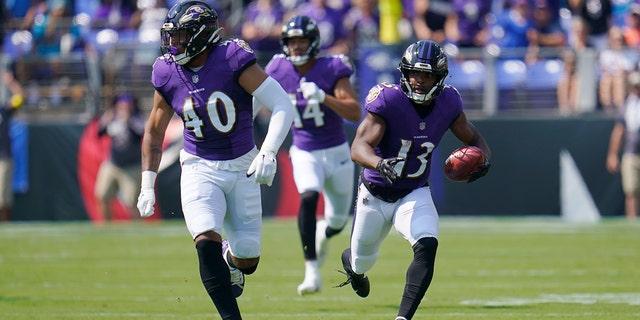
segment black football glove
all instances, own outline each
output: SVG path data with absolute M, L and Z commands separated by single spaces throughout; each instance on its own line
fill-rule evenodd
M 397 163 L 406 160 L 403 158 L 395 157 L 393 158 L 381 159 L 376 166 L 376 170 L 380 173 L 382 177 L 388 185 L 392 185 L 394 181 L 395 181 L 397 177 L 397 173 L 394 168 Z
M 488 172 L 491 165 L 488 159 L 486 157 L 485 160 L 483 164 L 477 166 L 477 170 L 471 173 L 467 182 L 468 183 L 470 183 L 486 175 Z

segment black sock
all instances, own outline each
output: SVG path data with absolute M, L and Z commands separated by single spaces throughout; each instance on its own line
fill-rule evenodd
M 438 244 L 437 238 L 422 238 L 413 246 L 414 256 L 413 260 L 409 266 L 406 275 L 406 282 L 398 315 L 410 320 L 415 313 L 431 282 L 433 276 L 436 252 Z
M 300 194 L 301 202 L 300 210 L 298 216 L 298 227 L 301 239 L 303 250 L 305 260 L 315 260 L 317 256 L 315 248 L 316 246 L 315 240 L 316 224 L 316 212 L 319 193 L 314 191 L 308 191 Z
M 237 302 L 233 294 L 230 279 L 230 275 L 228 267 L 222 256 L 222 244 L 211 240 L 201 240 L 196 243 L 196 248 L 199 260 L 199 269 L 202 282 L 222 319 L 227 320 L 242 320 Z

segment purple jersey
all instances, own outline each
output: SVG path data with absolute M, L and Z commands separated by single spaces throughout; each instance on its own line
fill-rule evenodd
M 291 98 L 297 112 L 292 125 L 293 145 L 302 150 L 309 151 L 324 149 L 342 144 L 347 140 L 343 125 L 343 119 L 335 112 L 324 104 L 319 104 L 314 100 L 307 101 L 299 90 L 301 79 L 305 78 L 305 82 L 314 82 L 320 88 L 326 92 L 331 93 L 339 79 L 349 76 L 354 72 L 347 56 L 337 55 L 318 58 L 309 72 L 303 76 L 299 74 L 293 65 L 283 53 L 274 56 L 265 68 L 265 72 L 278 81 Z
M 383 158 L 400 157 L 407 159 L 395 166 L 399 176 L 391 188 L 404 189 L 414 189 L 427 185 L 430 173 L 432 152 L 437 146 L 445 133 L 462 112 L 462 100 L 458 90 L 446 84 L 441 94 L 435 100 L 431 111 L 425 117 L 421 117 L 416 110 L 411 100 L 404 94 L 399 85 L 383 83 L 375 86 L 370 90 L 366 100 L 365 110 L 384 118 L 386 125 L 386 130 L 382 139 L 375 149 L 376 154 Z M 386 183 L 377 170 L 369 169 L 364 169 L 364 176 L 370 182 L 376 185 L 387 187 Z
M 189 153 L 210 160 L 229 160 L 242 156 L 254 148 L 252 106 L 252 95 L 244 90 L 238 83 L 239 76 L 246 68 L 257 62 L 254 52 L 244 40 L 232 39 L 214 46 L 205 65 L 197 71 L 178 65 L 167 55 L 158 58 L 153 65 L 152 84 L 184 121 L 184 150 Z

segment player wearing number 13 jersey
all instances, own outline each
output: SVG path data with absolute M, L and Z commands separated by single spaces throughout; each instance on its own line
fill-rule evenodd
M 369 279 L 365 274 L 375 264 L 380 246 L 393 226 L 412 246 L 413 258 L 406 272 L 406 281 L 396 320 L 412 319 L 432 280 L 438 239 L 438 214 L 432 199 L 428 181 L 430 173 L 432 153 L 448 129 L 463 143 L 481 148 L 488 159 L 491 155 L 489 147 L 476 127 L 468 121 L 463 109 L 461 96 L 455 88 L 444 84 L 448 71 L 447 57 L 435 41 L 422 40 L 412 44 L 406 49 L 399 65 L 401 76 L 399 84 L 380 84 L 373 87 L 367 96 L 365 108 L 368 113 L 358 128 L 351 149 L 351 158 L 365 168 L 361 175 L 351 236 L 350 247 L 343 251 L 341 259 L 348 280 L 339 286 L 350 284 L 360 297 L 368 296 L 370 289 Z M 470 178 L 474 180 L 488 173 L 489 165 L 488 161 Z
M 276 171 L 276 154 L 288 132 L 293 118 L 293 105 L 280 85 L 257 65 L 255 54 L 245 41 L 237 39 L 220 41 L 217 12 L 202 1 L 180 1 L 170 9 L 161 30 L 163 55 L 153 64 L 152 83 L 155 89 L 153 106 L 146 127 L 142 145 L 142 186 L 137 208 L 143 217 L 152 215 L 155 201 L 154 184 L 162 153 L 162 144 L 168 124 L 175 113 L 184 121 L 184 148 L 180 154 L 181 172 L 180 188 L 182 209 L 187 228 L 194 240 L 200 266 L 199 270 L 202 282 L 222 319 L 240 320 L 241 316 L 236 299 L 242 292 L 244 285 L 244 275 L 253 273 L 257 268 L 261 250 L 262 213 L 260 184 L 271 185 Z M 253 138 L 253 97 L 272 111 L 268 131 L 259 151 Z M 228 239 L 222 240 L 223 229 Z
M 300 210 L 298 216 L 298 225 L 305 262 L 305 279 L 296 289 L 300 295 L 318 292 L 321 288 L 321 282 L 319 268 L 327 256 L 329 238 L 339 233 L 346 225 L 353 199 L 355 164 L 350 160 L 349 146 L 345 132 L 343 118 L 353 122 L 358 122 L 362 115 L 355 91 L 348 78 L 354 73 L 347 56 L 317 56 L 320 46 L 320 33 L 315 21 L 306 16 L 294 16 L 282 28 L 281 40 L 283 53 L 275 55 L 264 70 L 278 81 L 288 94 L 296 108 L 296 113 L 292 127 L 293 144 L 290 150 L 294 179 L 300 198 Z M 316 221 L 316 212 L 320 191 L 324 197 L 324 219 Z

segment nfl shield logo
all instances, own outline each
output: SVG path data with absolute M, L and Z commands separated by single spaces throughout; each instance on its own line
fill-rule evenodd
M 192 78 L 192 82 L 194 83 L 198 83 L 199 81 L 199 76 L 197 75 L 193 75 Z
M 421 122 L 419 125 L 419 130 L 425 130 L 426 126 L 426 123 L 425 122 Z

